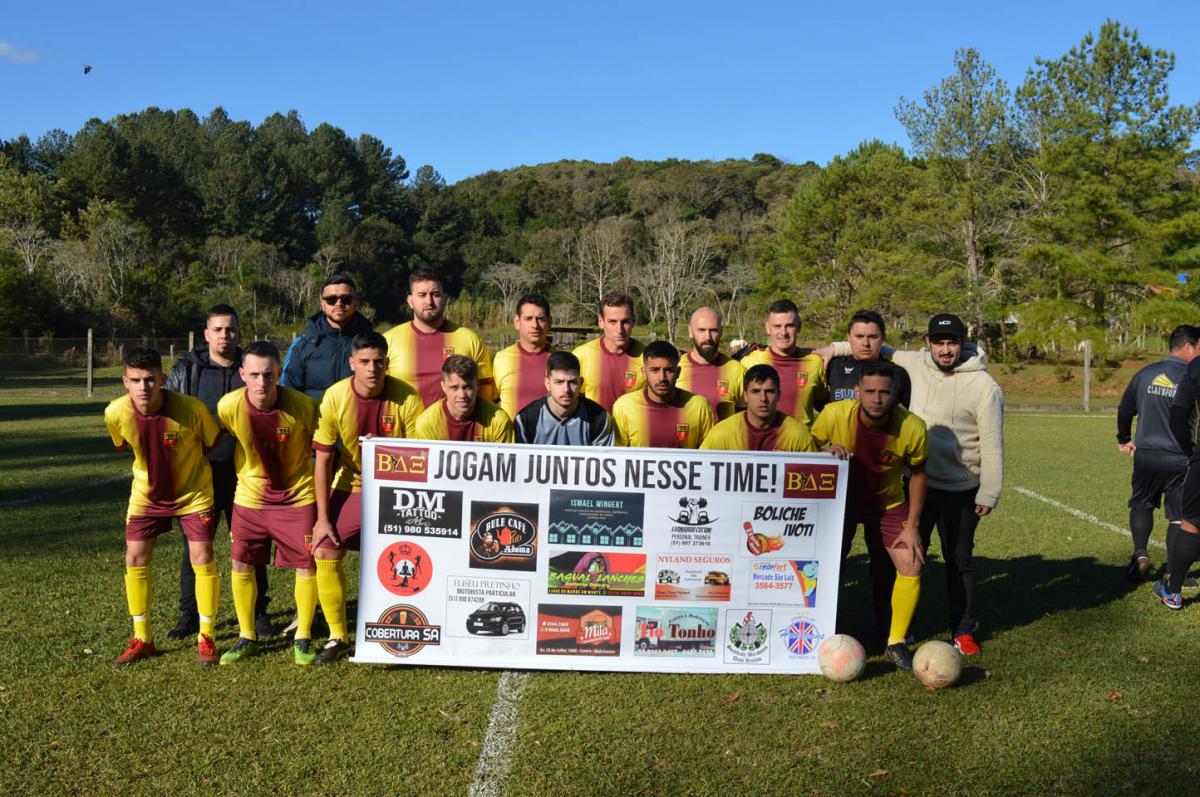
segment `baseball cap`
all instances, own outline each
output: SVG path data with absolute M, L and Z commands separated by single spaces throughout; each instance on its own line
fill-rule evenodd
M 964 323 L 958 316 L 947 313 L 939 313 L 930 318 L 927 335 L 931 337 L 942 335 L 950 335 L 961 339 L 965 338 L 966 332 Z

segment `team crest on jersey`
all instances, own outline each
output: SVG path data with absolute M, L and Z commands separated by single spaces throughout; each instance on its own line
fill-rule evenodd
M 681 423 L 675 425 L 675 435 L 678 441 L 682 444 L 686 442 L 690 428 L 690 424 L 686 423 Z
M 212 524 L 213 520 L 213 513 L 209 510 L 203 510 L 198 513 L 198 517 L 201 523 L 206 527 Z
M 808 376 L 807 372 L 797 372 L 796 377 L 796 383 L 798 387 L 803 388 L 808 385 Z
M 389 435 L 396 429 L 396 416 L 392 415 L 385 415 L 381 417 L 381 428 L 384 433 Z
M 729 384 L 728 380 L 717 380 L 716 389 L 718 396 L 723 397 L 727 395 L 729 391 Z
M 882 450 L 879 455 L 879 459 L 880 463 L 887 465 L 891 464 L 895 460 L 897 455 L 895 453 L 888 450 Z
M 453 347 L 445 347 L 442 349 L 443 359 L 446 359 L 453 355 L 455 352 Z
M 162 432 L 162 442 L 164 447 L 168 448 L 172 448 L 176 447 L 178 440 L 178 434 L 175 432 Z
M 290 439 L 291 429 L 287 427 L 277 427 L 275 430 L 275 435 L 278 442 L 285 443 Z
M 626 371 L 624 374 L 624 386 L 627 390 L 633 388 L 636 383 L 636 373 L 631 371 Z

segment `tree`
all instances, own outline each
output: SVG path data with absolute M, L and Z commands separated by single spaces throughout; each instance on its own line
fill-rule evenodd
M 533 276 L 529 271 L 519 264 L 507 263 L 495 263 L 486 272 L 485 281 L 497 288 L 501 295 L 502 307 L 504 311 L 516 311 L 515 303 L 518 297 L 531 288 L 535 281 Z
M 695 299 L 707 289 L 713 255 L 712 236 L 701 226 L 676 222 L 652 231 L 650 249 L 631 280 L 650 308 L 650 322 L 656 322 L 660 316 L 666 323 L 666 338 L 673 342 L 680 321 L 684 314 L 690 311 Z
M 630 257 L 632 230 L 630 221 L 617 217 L 609 217 L 581 230 L 568 244 L 567 252 L 569 285 L 572 299 L 586 317 L 595 312 L 599 302 L 606 293 L 623 288 L 628 284 L 628 268 Z

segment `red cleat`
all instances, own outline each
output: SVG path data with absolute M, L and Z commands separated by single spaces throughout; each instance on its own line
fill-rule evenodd
M 954 637 L 953 644 L 963 656 L 969 656 L 981 654 L 981 648 L 971 634 L 963 634 Z
M 219 658 L 214 640 L 208 635 L 200 634 L 198 644 L 197 661 L 203 665 L 217 665 Z
M 135 637 L 131 639 L 127 648 L 121 655 L 114 659 L 114 663 L 119 664 L 130 664 L 151 657 L 155 652 L 155 646 L 153 642 L 146 642 Z

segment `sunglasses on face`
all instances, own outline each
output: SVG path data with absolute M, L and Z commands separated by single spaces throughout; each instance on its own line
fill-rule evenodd
M 331 306 L 339 303 L 345 306 L 351 305 L 356 298 L 351 294 L 334 294 L 330 295 L 322 296 L 322 301 Z

